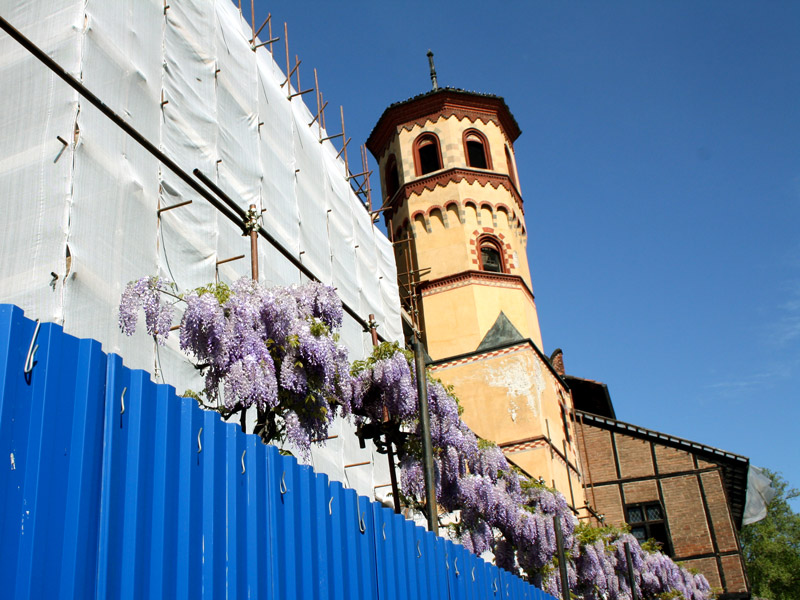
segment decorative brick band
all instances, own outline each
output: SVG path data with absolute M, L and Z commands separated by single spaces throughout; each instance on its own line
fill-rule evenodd
M 546 440 L 541 439 L 533 441 L 521 443 L 503 447 L 503 452 L 513 453 L 540 448 L 545 448 L 549 446 Z
M 524 342 L 519 344 L 501 349 L 473 355 L 455 360 L 432 365 L 428 368 L 432 372 L 442 370 L 450 367 L 470 364 L 482 361 L 488 358 L 511 354 L 530 348 L 528 342 Z
M 417 287 L 423 298 L 435 294 L 470 285 L 481 285 L 514 289 L 519 289 L 527 295 L 532 303 L 534 302 L 534 295 L 523 279 L 517 275 L 504 274 L 475 270 L 469 270 L 457 274 L 423 282 Z
M 576 466 L 569 462 L 560 450 L 554 446 L 550 440 L 544 436 L 539 436 L 526 440 L 521 440 L 503 444 L 498 444 L 504 453 L 511 454 L 544 448 L 549 448 L 554 459 L 562 465 L 569 468 L 580 478 L 580 474 Z
M 513 116 L 502 98 L 495 96 L 448 88 L 441 88 L 389 106 L 384 112 L 366 141 L 366 146 L 377 159 L 385 153 L 391 138 L 404 128 L 411 128 L 415 125 L 423 126 L 430 121 L 456 116 L 459 120 L 466 117 L 473 123 L 478 120 L 484 123 L 493 122 L 498 124 L 511 145 L 518 138 L 521 132 Z
M 403 185 L 390 201 L 393 210 L 399 209 L 402 203 L 413 195 L 419 195 L 425 190 L 432 191 L 438 187 L 443 187 L 450 183 L 457 183 L 465 180 L 470 184 L 477 182 L 482 188 L 488 184 L 495 189 L 502 187 L 513 197 L 520 211 L 524 215 L 523 201 L 518 191 L 507 174 L 487 172 L 463 168 L 451 168 L 436 172 L 426 177 L 421 177 Z

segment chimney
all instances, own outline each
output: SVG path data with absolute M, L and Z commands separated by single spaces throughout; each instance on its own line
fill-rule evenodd
M 552 365 L 555 370 L 559 375 L 564 376 L 565 372 L 563 357 L 563 353 L 561 349 L 557 347 L 553 352 L 550 357 L 550 361 Z

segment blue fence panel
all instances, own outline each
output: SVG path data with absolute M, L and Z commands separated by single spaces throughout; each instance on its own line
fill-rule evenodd
M 397 560 L 395 552 L 393 525 L 394 514 L 392 510 L 374 502 L 373 507 L 373 520 L 375 524 L 375 532 L 374 530 L 377 568 L 377 581 L 378 595 L 381 600 L 398 600 L 397 590 L 398 584 L 395 566 Z
M 177 554 L 177 542 L 178 488 L 176 484 L 179 472 L 180 444 L 181 403 L 175 399 L 174 389 L 167 386 L 157 386 L 155 404 L 153 408 L 152 418 L 155 424 L 152 470 L 153 468 L 152 511 L 149 554 L 150 558 L 148 590 L 146 595 L 151 598 L 167 598 L 173 595 L 176 589 L 176 579 L 175 558 Z
M 545 600 L 551 597 L 408 520 L 302 465 L 214 414 L 200 410 L 194 400 L 177 398 L 173 387 L 153 384 L 146 372 L 127 369 L 118 355 L 105 355 L 96 341 L 75 339 L 53 324 L 42 324 L 32 345 L 36 326 L 16 308 L 0 304 L 0 456 L 9 456 L 9 468 L 0 468 L 0 578 L 4 598 L 151 598 L 308 599 Z M 29 374 L 24 372 L 28 349 L 38 345 Z
M 230 600 L 247 599 L 247 571 L 246 558 L 247 554 L 246 517 L 248 482 L 245 458 L 247 454 L 246 438 L 236 426 L 228 425 L 224 431 L 224 471 L 225 481 L 224 485 L 225 497 L 224 529 L 225 537 L 224 544 L 226 559 L 225 597 Z
M 316 573 L 311 582 L 313 586 L 313 597 L 321 600 L 334 599 L 332 581 L 334 576 L 331 558 L 334 553 L 338 552 L 338 548 L 333 546 L 332 535 L 332 498 L 330 494 L 330 484 L 327 474 L 318 474 L 312 479 L 311 498 L 311 504 L 314 517 L 312 524 L 312 550 L 315 554 Z
M 81 599 L 93 596 L 97 563 L 97 539 L 99 522 L 97 516 L 100 511 L 100 496 L 103 428 L 104 422 L 102 395 L 95 392 L 105 386 L 106 355 L 102 353 L 100 344 L 93 340 L 80 340 L 78 350 L 78 364 L 84 366 L 75 372 L 76 382 L 71 426 L 72 436 L 67 452 L 69 457 L 68 481 L 64 498 L 64 537 L 61 547 L 52 542 L 53 551 L 61 554 L 61 571 L 58 585 L 59 597 Z M 54 497 L 58 503 L 61 499 L 56 490 Z
M 390 540 L 393 547 L 393 553 L 395 557 L 395 580 L 397 583 L 396 594 L 398 599 L 401 600 L 410 596 L 409 587 L 410 583 L 409 570 L 413 568 L 414 560 L 416 549 L 406 544 L 405 530 L 412 525 L 401 515 L 397 514 L 392 516 L 391 536 Z
M 26 470 L 26 445 L 32 390 L 23 373 L 27 354 L 28 344 L 32 338 L 35 327 L 33 323 L 23 317 L 22 311 L 18 308 L 3 304 L 0 308 L 0 385 L 0 448 L 3 465 L 0 469 L 0 539 L 5 540 L 0 546 L 0 579 L 9 598 L 15 596 L 19 539 L 24 533 L 24 523 L 22 517 L 22 485 Z
M 179 600 L 199 599 L 201 593 L 202 563 L 202 475 L 198 439 L 201 435 L 202 417 L 193 399 L 183 398 L 181 402 L 178 456 L 177 524 L 177 539 L 175 560 L 176 572 L 176 585 L 174 595 Z
M 245 524 L 244 522 L 247 553 L 246 562 L 246 578 L 247 598 L 272 599 L 274 572 L 271 556 L 271 543 L 270 516 L 273 510 L 274 494 L 267 492 L 270 479 L 270 464 L 268 458 L 271 448 L 263 445 L 257 436 L 247 436 L 246 445 L 247 454 L 245 454 L 247 498 Z

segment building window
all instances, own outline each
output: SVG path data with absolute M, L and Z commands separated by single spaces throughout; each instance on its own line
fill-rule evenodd
M 438 137 L 431 133 L 427 133 L 419 136 L 415 141 L 415 163 L 417 176 L 423 175 L 442 169 L 442 163 Z
M 391 154 L 386 164 L 385 173 L 385 180 L 387 199 L 391 199 L 399 189 L 399 175 L 397 163 L 394 155 Z
M 479 240 L 478 247 L 479 247 L 480 265 L 480 269 L 485 271 L 503 273 L 505 272 L 503 257 L 502 247 L 494 238 L 488 237 L 484 237 Z
M 664 511 L 660 502 L 653 502 L 626 506 L 626 521 L 630 526 L 632 535 L 642 542 L 652 539 L 661 544 L 662 550 L 665 554 L 672 555 L 672 550 Z
M 476 130 L 469 130 L 464 133 L 464 139 L 465 153 L 467 160 L 467 165 L 470 167 L 484 169 L 491 169 L 491 163 L 488 143 L 484 135 Z

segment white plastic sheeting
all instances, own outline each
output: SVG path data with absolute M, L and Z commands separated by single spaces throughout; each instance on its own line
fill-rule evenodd
M 401 339 L 400 311 L 392 249 L 349 186 L 343 162 L 316 123 L 301 97 L 287 98 L 294 91 L 266 48 L 251 50 L 249 26 L 229 0 L 171 0 L 166 11 L 162 0 L 0 0 L 0 13 L 187 172 L 197 168 L 246 209 L 251 203 L 264 210 L 263 225 L 284 247 L 324 282 L 333 285 L 346 303 L 365 319 L 373 313 L 386 339 Z M 0 79 L 6 92 L 0 99 L 0 121 L 5 135 L 0 151 L 0 197 L 6 217 L 0 223 L 0 301 L 18 303 L 31 317 L 61 322 L 69 334 L 101 340 L 105 351 L 120 353 L 128 366 L 146 369 L 181 391 L 203 387 L 197 371 L 171 340 L 160 349 L 142 332 L 129 339 L 118 332 L 116 306 L 127 281 L 156 274 L 174 281 L 181 290 L 249 275 L 249 242 L 237 228 L 110 121 L 6 35 L 0 36 Z M 389 489 L 386 457 L 359 446 L 351 423 L 336 422 L 325 450 L 315 450 L 311 458 L 316 468 L 370 496 L 376 488 L 384 498 Z M 260 280 L 281 286 L 303 281 L 300 271 L 263 239 L 259 244 Z M 369 335 L 347 314 L 340 336 L 355 360 L 371 350 Z M 159 213 L 164 209 L 189 200 L 191 204 Z
M 772 480 L 765 474 L 761 468 L 750 465 L 748 471 L 746 500 L 742 523 L 744 525 L 752 524 L 764 519 L 767 515 L 767 507 L 777 494 L 777 490 L 772 487 Z
M 72 141 L 79 95 L 62 84 L 61 80 L 42 67 L 34 68 L 29 52 L 3 33 L 0 37 L 0 80 L 3 84 L 0 115 L 2 138 L 0 142 L 0 197 L 4 215 L 0 222 L 0 267 L 2 271 L 0 290 L 3 300 L 26 308 L 29 317 L 58 322 L 62 316 L 61 280 L 52 278 L 51 272 L 63 279 L 66 268 L 65 255 L 67 226 L 65 215 L 71 195 L 73 168 L 73 150 L 59 141 L 58 136 L 68 144 Z M 2 14 L 25 35 L 38 38 L 40 47 L 73 75 L 80 73 L 81 38 L 75 33 L 83 24 L 84 15 L 82 5 L 72 0 L 47 2 L 1 0 Z

